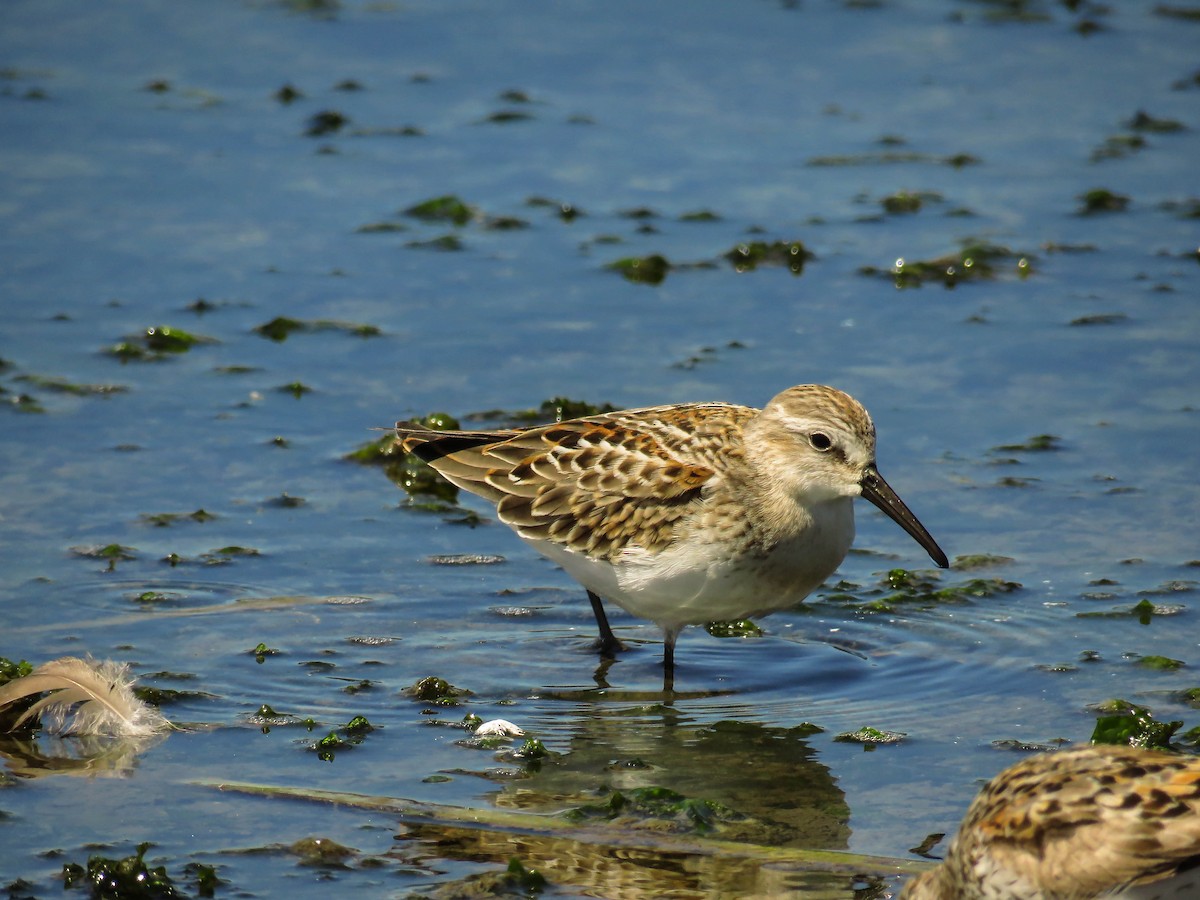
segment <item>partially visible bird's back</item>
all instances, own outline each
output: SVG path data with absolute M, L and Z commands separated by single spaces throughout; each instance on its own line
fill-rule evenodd
M 910 884 L 901 896 L 910 900 L 986 898 L 990 900 L 1084 900 L 1101 897 L 1148 898 L 1200 898 L 1200 758 L 1122 746 L 1099 745 L 1032 756 L 996 776 L 973 801 L 943 864 Z

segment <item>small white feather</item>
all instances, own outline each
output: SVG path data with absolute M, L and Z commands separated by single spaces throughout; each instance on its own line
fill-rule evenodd
M 483 723 L 475 730 L 474 734 L 479 737 L 491 737 L 495 736 L 512 737 L 524 735 L 525 733 L 521 728 L 506 720 L 500 719 L 494 719 Z
M 0 687 L 0 707 L 41 694 L 46 694 L 22 714 L 13 725 L 14 731 L 33 717 L 40 717 L 44 729 L 58 735 L 81 734 L 139 737 L 155 734 L 170 729 L 170 723 L 158 710 L 137 698 L 132 691 L 134 680 L 128 673 L 128 664 L 109 661 L 100 662 L 72 657 L 65 657 L 42 664 L 27 676 L 16 679 Z

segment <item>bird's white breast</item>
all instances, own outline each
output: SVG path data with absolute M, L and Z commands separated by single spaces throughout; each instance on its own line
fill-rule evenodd
M 720 534 L 692 535 L 655 554 L 635 546 L 628 547 L 614 560 L 594 559 L 550 541 L 530 540 L 532 547 L 559 564 L 584 586 L 636 616 L 650 620 L 671 631 L 685 625 L 762 616 L 795 605 L 832 574 L 847 553 L 854 537 L 853 510 L 850 498 L 841 498 L 824 506 L 806 527 L 777 541 L 766 550 L 738 547 L 722 540 Z

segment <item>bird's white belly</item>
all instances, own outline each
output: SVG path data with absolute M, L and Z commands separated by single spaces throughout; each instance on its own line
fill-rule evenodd
M 638 617 L 654 621 L 666 630 L 678 630 L 681 626 L 767 615 L 798 603 L 829 576 L 841 562 L 852 541 L 854 532 L 852 512 L 846 503 L 848 515 L 826 518 L 819 529 L 809 528 L 796 537 L 781 541 L 770 552 L 754 555 L 736 555 L 719 542 L 684 541 L 656 554 L 637 548 L 627 548 L 615 561 L 597 560 L 548 541 L 529 541 L 538 551 L 558 563 L 587 588 Z

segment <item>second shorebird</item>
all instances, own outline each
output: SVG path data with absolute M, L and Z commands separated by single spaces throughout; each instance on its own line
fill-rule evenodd
M 940 568 L 949 565 L 942 549 L 877 471 L 874 426 L 864 407 L 842 391 L 822 385 L 799 385 L 781 392 L 761 410 L 725 403 L 691 403 L 615 412 L 523 429 L 490 431 L 437 431 L 413 422 L 397 422 L 396 435 L 403 449 L 420 457 L 454 485 L 495 503 L 499 517 L 534 548 L 563 567 L 586 588 L 599 626 L 601 652 L 609 655 L 621 646 L 609 626 L 600 598 L 609 599 L 631 614 L 656 622 L 664 631 L 664 689 L 673 689 L 675 641 L 684 626 L 762 616 L 797 604 L 837 569 L 854 538 L 853 499 L 861 494 L 911 534 Z

